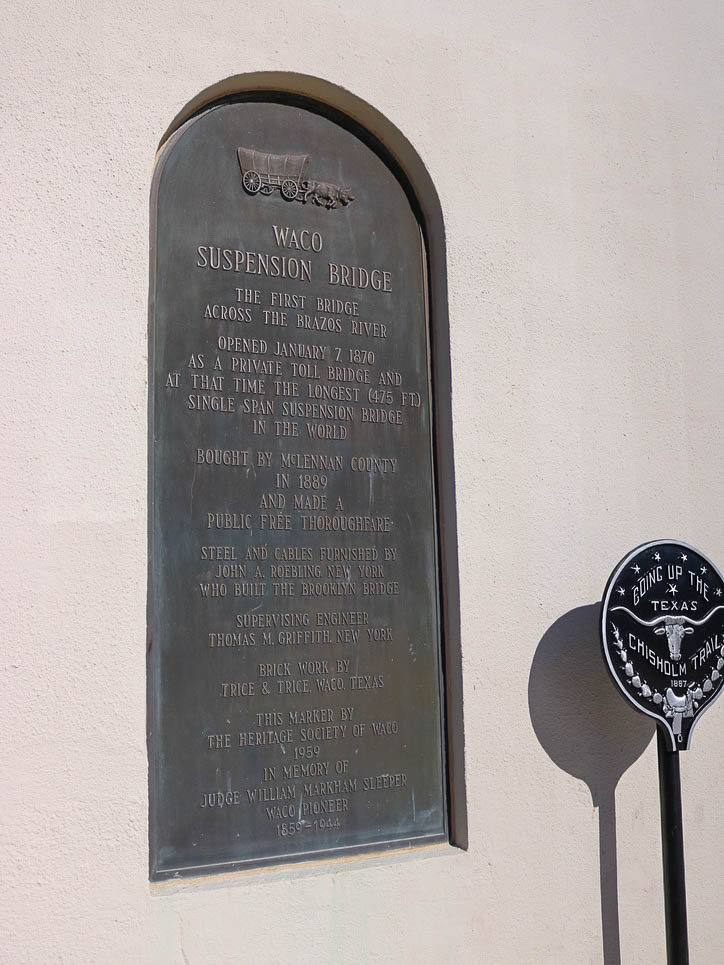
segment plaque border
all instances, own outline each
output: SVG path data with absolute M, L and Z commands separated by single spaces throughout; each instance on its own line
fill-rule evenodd
M 387 852 L 444 843 L 467 851 L 468 839 L 464 754 L 463 692 L 452 409 L 452 389 L 444 218 L 437 192 L 421 158 L 403 134 L 375 108 L 340 87 L 310 76 L 278 72 L 238 75 L 203 91 L 178 114 L 160 141 L 154 164 L 150 196 L 149 294 L 148 311 L 148 438 L 147 715 L 147 747 L 149 770 L 149 879 L 154 882 L 240 871 Z M 157 846 L 154 817 L 156 765 L 153 734 L 155 681 L 153 637 L 154 470 L 153 457 L 155 416 L 153 394 L 155 371 L 154 347 L 156 232 L 157 199 L 161 173 L 173 147 L 190 124 L 217 107 L 238 102 L 281 103 L 319 114 L 358 137 L 386 165 L 405 192 L 421 231 L 430 382 L 430 424 L 436 553 L 437 599 L 440 632 L 439 677 L 444 793 L 444 832 L 246 860 L 234 860 L 162 870 L 156 867 Z

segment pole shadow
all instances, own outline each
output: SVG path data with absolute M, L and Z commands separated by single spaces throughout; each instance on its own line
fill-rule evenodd
M 655 723 L 634 711 L 625 701 L 609 678 L 599 640 L 600 603 L 575 608 L 557 619 L 545 633 L 536 650 L 531 667 L 528 686 L 528 699 L 531 722 L 540 744 L 554 763 L 563 770 L 586 783 L 599 814 L 600 890 L 604 965 L 621 965 L 618 899 L 615 792 L 620 777 L 641 755 L 655 734 Z

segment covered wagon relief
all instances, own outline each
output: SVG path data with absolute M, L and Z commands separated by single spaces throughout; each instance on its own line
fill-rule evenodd
M 242 182 L 245 189 L 251 195 L 259 193 L 268 197 L 278 190 L 282 198 L 287 201 L 297 200 L 305 204 L 310 201 L 328 209 L 335 208 L 337 204 L 346 205 L 355 200 L 350 188 L 327 181 L 309 179 L 306 174 L 310 159 L 309 155 L 276 155 L 239 146 L 237 153 L 242 175 Z

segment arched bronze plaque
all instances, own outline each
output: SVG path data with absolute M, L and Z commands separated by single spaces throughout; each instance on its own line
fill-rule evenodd
M 390 167 L 355 131 L 301 103 L 243 100 L 216 105 L 186 123 L 164 148 L 155 174 L 152 207 L 149 727 L 152 878 L 164 878 L 363 849 L 378 849 L 447 839 L 439 563 L 425 246 L 409 197 Z

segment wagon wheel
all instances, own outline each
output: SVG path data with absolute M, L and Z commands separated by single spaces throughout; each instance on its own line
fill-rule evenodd
M 298 183 L 291 179 L 285 179 L 281 185 L 281 193 L 285 200 L 293 200 L 297 197 L 299 189 Z
M 261 179 L 258 173 L 252 170 L 244 173 L 243 178 L 243 184 L 248 193 L 255 194 L 261 189 Z

